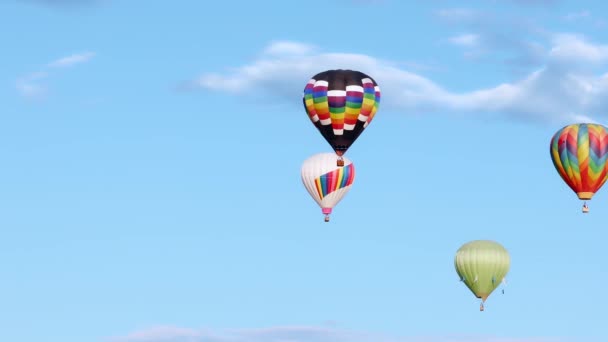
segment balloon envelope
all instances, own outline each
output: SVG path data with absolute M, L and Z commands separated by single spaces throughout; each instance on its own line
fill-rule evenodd
M 313 76 L 304 89 L 303 102 L 306 111 L 310 119 L 326 140 L 339 156 L 343 155 L 373 119 L 378 109 L 381 95 L 378 85 L 370 76 L 358 71 L 340 69 L 324 71 Z
M 322 212 L 327 215 L 326 219 L 333 209 L 349 191 L 354 181 L 355 173 L 354 164 L 348 159 L 344 157 L 344 167 L 337 167 L 335 154 L 331 153 L 316 154 L 305 160 L 301 168 L 301 178 L 305 188 L 318 205 L 322 208 Z
M 488 297 L 500 284 L 508 272 L 510 267 L 510 257 L 507 251 L 503 246 L 496 242 L 487 240 L 476 240 L 467 243 L 460 247 L 456 254 L 454 262 L 457 273 L 468 288 L 477 297 L 485 301 Z
M 565 126 L 553 136 L 550 145 L 550 152 L 553 163 L 558 173 L 565 182 L 577 195 L 582 200 L 590 200 L 606 181 L 608 177 L 608 165 L 607 161 L 608 151 L 608 133 L 606 127 L 598 124 L 582 123 Z

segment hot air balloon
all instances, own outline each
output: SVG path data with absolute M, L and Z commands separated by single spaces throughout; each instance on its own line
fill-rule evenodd
M 334 153 L 321 153 L 312 156 L 304 161 L 301 170 L 301 177 L 305 188 L 322 209 L 322 212 L 325 216 L 325 222 L 329 222 L 329 216 L 333 209 L 349 191 L 353 183 L 355 175 L 354 163 L 344 157 L 345 166 L 336 166 Z
M 590 200 L 608 179 L 608 165 L 607 161 L 608 151 L 608 135 L 607 128 L 599 124 L 582 123 L 565 126 L 553 136 L 550 146 L 550 152 L 553 163 L 558 173 L 565 182 L 577 195 L 580 200 Z M 583 207 L 583 213 L 587 213 L 589 209 L 585 201 Z
M 370 76 L 358 71 L 340 69 L 324 71 L 313 76 L 304 89 L 303 98 L 305 110 L 310 119 L 325 139 L 333 148 L 338 157 L 337 166 L 343 166 L 343 155 L 371 122 L 378 110 L 381 92 L 377 84 Z
M 510 266 L 510 257 L 506 249 L 497 242 L 486 240 L 476 240 L 467 243 L 460 247 L 456 253 L 454 262 L 456 271 L 460 278 L 476 297 L 481 299 L 480 311 L 484 311 L 484 303 L 488 297 L 504 280 Z

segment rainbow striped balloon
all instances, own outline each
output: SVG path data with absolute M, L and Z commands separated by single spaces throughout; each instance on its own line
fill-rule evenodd
M 353 183 L 355 172 L 353 163 L 346 166 L 341 167 L 322 175 L 315 180 L 316 189 L 320 199 L 322 199 L 329 194 L 339 189 L 345 188 Z
M 313 76 L 306 85 L 303 92 L 303 103 L 305 111 L 311 121 L 338 155 L 343 155 L 371 122 L 378 111 L 381 95 L 380 88 L 374 79 L 359 71 L 338 69 L 324 71 Z
M 583 123 L 565 126 L 553 136 L 550 146 L 550 152 L 553 163 L 560 176 L 581 200 L 590 200 L 608 179 L 608 128 L 598 124 Z

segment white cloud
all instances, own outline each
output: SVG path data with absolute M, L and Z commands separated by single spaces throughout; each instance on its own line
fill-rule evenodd
M 205 74 L 192 82 L 195 86 L 207 89 L 245 95 L 252 94 L 251 89 L 256 89 L 256 96 L 259 96 L 258 88 L 266 90 L 268 95 L 277 95 L 297 104 L 305 84 L 314 74 L 324 70 L 338 68 L 359 70 L 373 77 L 379 84 L 383 94 L 381 107 L 388 110 L 414 114 L 437 111 L 451 113 L 459 112 L 478 115 L 502 114 L 513 118 L 561 123 L 586 116 L 590 119 L 608 111 L 608 77 L 594 75 L 564 62 L 575 63 L 580 62 L 580 54 L 585 53 L 581 46 L 591 51 L 586 59 L 603 60 L 604 47 L 578 42 L 570 37 L 562 36 L 556 38 L 552 56 L 558 59 L 560 63 L 549 62 L 545 67 L 541 67 L 516 82 L 505 82 L 489 88 L 482 88 L 467 92 L 452 92 L 427 78 L 400 68 L 396 64 L 363 54 L 324 52 L 313 52 L 304 45 L 296 49 L 297 42 L 291 42 L 289 50 L 300 52 L 281 55 L 264 55 L 251 63 L 234 69 L 230 72 Z M 265 51 L 276 50 L 272 43 Z
M 463 54 L 467 59 L 494 61 L 498 58 L 513 72 L 520 74 L 533 71 L 532 68 L 538 68 L 545 59 L 547 52 L 541 41 L 547 41 L 551 34 L 541 27 L 538 22 L 531 20 L 529 16 L 523 16 L 518 14 L 490 11 L 482 11 L 464 8 L 449 8 L 434 12 L 441 22 L 458 27 L 459 30 L 466 30 L 467 35 L 456 36 L 447 40 L 466 49 Z
M 469 47 L 477 45 L 477 44 L 479 40 L 479 36 L 476 34 L 463 34 L 455 36 L 449 38 L 448 41 L 454 45 L 467 46 Z
M 276 41 L 268 46 L 265 50 L 263 54 L 272 55 L 287 55 L 291 54 L 295 55 L 308 53 L 313 51 L 315 48 L 314 46 L 305 44 L 297 43 L 289 41 Z
M 16 82 L 16 88 L 19 93 L 24 97 L 28 99 L 37 100 L 41 99 L 45 97 L 47 93 L 46 87 L 40 84 L 40 81 L 49 75 L 45 72 L 35 72 L 20 78 Z
M 558 34 L 554 36 L 553 42 L 554 46 L 550 51 L 550 56 L 560 60 L 566 60 L 576 62 L 592 62 L 594 63 L 608 61 L 608 45 L 599 45 L 588 42 L 584 37 L 572 34 Z
M 48 71 L 39 71 L 23 76 L 16 80 L 15 87 L 19 94 L 28 99 L 43 99 L 48 93 L 47 87 L 41 84 L 40 81 L 47 78 L 52 74 Z M 87 62 L 95 56 L 95 52 L 87 52 L 79 54 L 75 54 L 58 59 L 47 64 L 46 67 L 49 69 L 65 68 L 73 66 L 77 64 Z
M 589 42 L 584 37 L 569 33 L 557 34 L 542 27 L 538 20 L 533 20 L 528 16 L 517 14 L 501 13 L 493 11 L 484 12 L 463 8 L 437 10 L 436 15 L 443 21 L 467 30 L 468 34 L 448 38 L 451 43 L 468 48 L 464 55 L 476 57 L 486 57 L 492 55 L 512 56 L 505 59 L 507 65 L 521 67 L 538 66 L 549 61 L 570 62 L 575 60 L 579 62 L 602 62 L 608 59 L 608 46 Z M 597 27 L 606 25 L 605 21 L 592 18 L 591 12 L 585 10 L 571 13 L 561 18 L 568 21 L 583 20 Z M 521 3 L 550 5 L 557 2 L 539 0 L 535 1 L 522 1 Z
M 92 52 L 84 52 L 86 53 L 75 54 L 65 57 L 56 60 L 48 64 L 48 66 L 53 67 L 68 67 L 77 64 L 89 61 L 91 59 L 96 55 Z
M 396 337 L 364 332 L 343 330 L 326 327 L 302 326 L 294 326 L 290 327 L 277 327 L 257 329 L 247 329 L 220 331 L 186 329 L 169 327 L 154 328 L 129 334 L 125 336 L 111 338 L 110 341 L 117 342 L 565 342 L 570 340 L 557 338 L 541 337 L 520 338 L 508 337 L 478 336 L 466 336 L 462 335 L 444 336 Z

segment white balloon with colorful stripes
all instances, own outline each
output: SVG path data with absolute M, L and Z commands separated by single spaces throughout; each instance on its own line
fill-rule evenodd
M 344 158 L 344 166 L 336 166 L 336 157 L 335 153 L 321 153 L 312 156 L 304 161 L 301 170 L 301 176 L 304 186 L 311 196 L 321 208 L 322 212 L 325 216 L 325 222 L 329 222 L 329 216 L 332 212 L 332 210 L 343 198 L 349 191 L 353 183 L 355 175 L 355 170 L 354 165 L 349 159 Z

